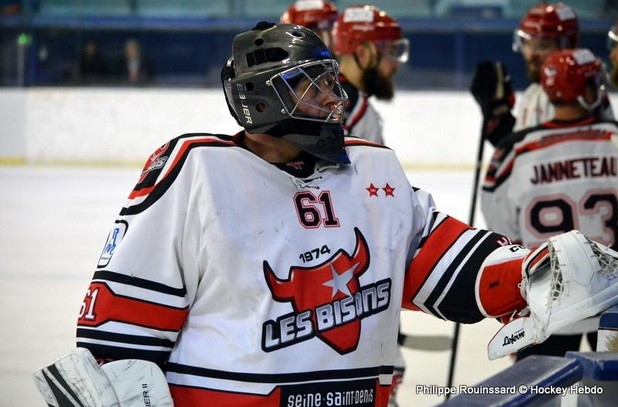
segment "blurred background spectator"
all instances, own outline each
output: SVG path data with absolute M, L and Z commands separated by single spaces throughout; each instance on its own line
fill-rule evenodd
M 278 21 L 282 11 L 290 6 L 292 0 L 245 0 L 223 1 L 183 0 L 20 0 L 0 0 L 0 7 L 7 6 L 11 14 L 0 14 L 0 86 L 68 86 L 73 78 L 66 75 L 88 39 L 96 41 L 111 70 L 113 61 L 119 58 L 127 38 L 137 38 L 148 61 L 149 79 L 138 84 L 150 86 L 197 86 L 218 87 L 221 64 L 229 57 L 229 45 L 234 35 L 251 27 L 259 20 Z M 503 61 L 511 73 L 515 90 L 523 90 L 527 84 L 523 62 L 510 49 L 514 27 L 522 14 L 540 0 L 379 0 L 374 4 L 387 12 L 401 24 L 405 37 L 410 40 L 413 58 L 401 66 L 395 81 L 398 89 L 407 90 L 437 89 L 452 90 L 466 90 L 478 61 L 489 58 Z M 576 10 L 581 22 L 581 46 L 589 49 L 609 63 L 605 47 L 607 30 L 618 16 L 615 0 L 575 0 L 567 2 Z M 354 0 L 330 0 L 340 10 L 360 2 Z M 23 55 L 23 64 L 17 64 L 18 55 Z M 20 37 L 29 40 L 19 42 Z
M 121 62 L 119 79 L 121 84 L 136 85 L 144 85 L 151 81 L 151 69 L 147 57 L 142 53 L 142 49 L 140 43 L 136 39 L 132 38 L 125 42 L 123 50 L 123 57 Z
M 105 60 L 96 41 L 92 40 L 88 40 L 85 44 L 76 63 L 72 69 L 71 78 L 71 82 L 74 84 L 99 84 L 108 80 L 109 71 Z

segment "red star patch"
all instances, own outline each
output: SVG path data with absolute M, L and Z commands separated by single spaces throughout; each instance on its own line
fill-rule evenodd
M 368 188 L 367 186 L 366 190 L 369 192 L 369 196 L 376 196 L 377 198 L 378 194 L 379 188 L 374 185 L 372 182 Z
M 394 198 L 394 192 L 395 188 L 390 186 L 388 183 L 382 188 L 384 191 L 386 196 L 393 196 Z

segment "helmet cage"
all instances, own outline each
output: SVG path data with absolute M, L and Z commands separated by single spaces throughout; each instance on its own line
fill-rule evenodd
M 268 83 L 272 86 L 280 101 L 286 114 L 291 118 L 329 123 L 342 123 L 344 103 L 348 98 L 342 88 L 338 78 L 336 60 L 320 60 L 306 63 L 293 67 L 276 74 L 269 79 Z M 327 107 L 320 105 L 317 101 L 325 98 L 335 101 Z

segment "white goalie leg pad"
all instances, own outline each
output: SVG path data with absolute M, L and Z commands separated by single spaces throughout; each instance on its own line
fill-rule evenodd
M 77 348 L 53 363 L 36 371 L 34 375 L 35 384 L 43 396 L 48 406 L 55 407 L 120 407 L 119 403 L 111 383 L 103 373 L 92 355 L 86 348 Z
M 35 384 L 43 396 L 48 406 L 58 407 L 173 407 L 173 403 L 164 374 L 156 364 L 142 360 L 119 360 L 99 366 L 90 352 L 84 348 L 77 348 L 68 354 L 58 359 L 50 365 L 37 370 L 34 374 Z
M 129 359 L 115 361 L 104 364 L 101 369 L 111 384 L 113 388 L 120 405 L 124 407 L 173 407 L 174 404 L 170 393 L 168 384 L 164 375 L 160 368 L 154 363 L 142 360 Z
M 488 357 L 492 360 L 502 357 L 534 344 L 541 343 L 557 330 L 573 323 L 595 315 L 618 303 L 618 252 L 590 240 L 577 230 L 549 238 L 548 245 L 550 256 L 549 265 L 529 275 L 523 272 L 522 288 L 528 304 L 527 315 L 516 319 L 503 326 L 492 339 L 488 346 Z

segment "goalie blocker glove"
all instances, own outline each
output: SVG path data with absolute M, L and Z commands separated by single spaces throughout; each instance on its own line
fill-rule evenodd
M 501 140 L 512 131 L 515 123 L 515 119 L 511 112 L 515 102 L 515 96 L 512 88 L 510 75 L 507 74 L 506 67 L 500 62 L 483 61 L 478 63 L 470 87 L 470 91 L 480 107 L 483 115 L 482 137 L 490 142 L 494 147 L 498 145 Z
M 529 305 L 516 318 L 502 327 L 488 344 L 488 357 L 492 360 L 505 356 L 531 345 L 543 342 L 557 330 L 578 321 L 598 314 L 618 303 L 618 252 L 588 239 L 580 231 L 572 231 L 551 238 L 528 256 L 523 265 L 522 294 Z

